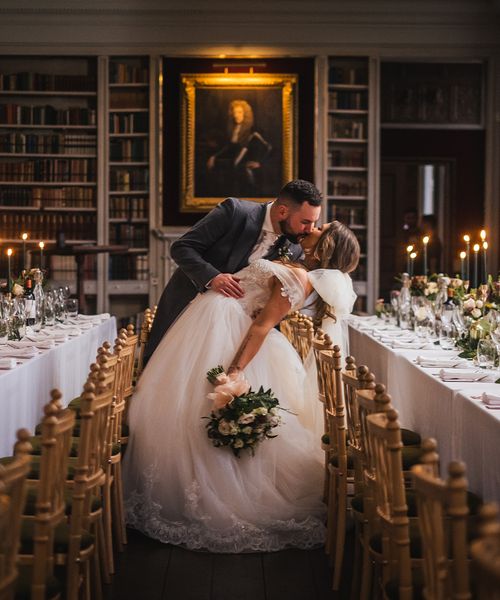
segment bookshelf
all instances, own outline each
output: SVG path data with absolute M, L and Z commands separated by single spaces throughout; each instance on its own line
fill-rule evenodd
M 109 309 L 121 319 L 145 309 L 149 302 L 149 249 L 150 159 L 150 70 L 149 57 L 118 57 L 109 57 L 108 64 L 107 114 L 108 138 L 107 241 L 111 244 L 126 244 L 129 249 L 128 255 L 114 255 L 109 257 L 107 266 L 108 278 L 106 289 Z
M 42 57 L 0 56 L 0 239 L 14 248 L 13 270 L 18 271 L 22 268 L 21 232 L 29 232 L 29 245 L 43 239 L 48 251 L 63 235 L 65 242 L 84 243 L 97 242 L 97 59 L 84 57 Z M 55 280 L 74 281 L 77 266 L 67 259 L 59 264 L 59 257 L 53 257 L 51 278 Z M 88 268 L 96 279 L 95 261 Z
M 373 233 L 372 221 L 370 208 L 373 203 L 374 190 L 370 184 L 370 172 L 372 168 L 372 150 L 371 129 L 373 117 L 370 102 L 370 60 L 366 57 L 343 57 L 329 57 L 327 66 L 326 121 L 326 177 L 327 203 L 326 218 L 330 220 L 337 219 L 349 226 L 355 232 L 361 247 L 361 256 L 358 268 L 352 275 L 358 299 L 355 311 L 371 310 L 372 297 L 368 260 L 368 245 Z

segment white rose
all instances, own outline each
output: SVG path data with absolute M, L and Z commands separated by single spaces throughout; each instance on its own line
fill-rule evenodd
M 477 308 L 476 308 L 472 310 L 471 315 L 472 317 L 476 319 L 480 317 L 481 317 L 481 310 L 480 310 Z
M 274 416 L 269 419 L 269 422 L 272 428 L 278 426 L 281 422 L 281 418 L 279 417 Z
M 270 412 L 271 415 L 275 416 L 279 414 L 279 409 L 276 407 L 272 407 L 274 408 L 271 408 L 269 412 Z
M 422 321 L 426 319 L 427 317 L 427 308 L 422 306 L 417 309 L 415 317 L 416 317 L 417 321 Z
M 244 446 L 244 442 L 240 439 L 238 439 L 234 442 L 233 447 L 236 448 L 242 448 Z
M 476 300 L 476 308 L 480 309 L 483 308 L 484 303 L 483 302 L 482 300 Z
M 266 407 L 257 407 L 259 408 L 254 409 L 253 413 L 257 415 L 267 415 L 268 411 Z
M 250 435 L 252 432 L 252 428 L 247 426 L 247 427 L 242 428 L 241 432 L 247 435 Z
M 221 420 L 219 424 L 218 429 L 221 434 L 226 436 L 229 435 L 233 435 L 237 433 L 238 429 L 233 421 L 229 422 L 225 420 Z
M 437 293 L 438 289 L 438 286 L 436 282 L 429 282 L 427 288 L 429 294 Z
M 463 304 L 464 309 L 469 311 L 475 308 L 476 307 L 476 303 L 474 299 L 472 298 L 468 298 Z
M 24 294 L 24 288 L 20 285 L 16 283 L 15 282 L 12 288 L 12 292 L 15 296 L 19 296 Z
M 255 420 L 255 416 L 251 413 L 248 413 L 241 415 L 238 420 L 238 423 L 242 425 L 246 425 L 251 423 Z

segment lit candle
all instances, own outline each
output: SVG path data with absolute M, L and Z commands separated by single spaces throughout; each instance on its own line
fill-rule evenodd
M 482 242 L 484 242 L 486 239 L 486 232 L 484 229 L 480 231 L 480 237 Z
M 407 271 L 410 275 L 410 256 L 413 251 L 413 245 L 408 245 L 406 249 L 407 253 Z
M 484 283 L 488 283 L 487 259 L 487 256 L 488 242 L 484 241 L 482 245 L 483 249 L 483 259 L 484 273 L 484 277 L 483 281 Z
M 461 276 L 462 280 L 465 280 L 465 263 L 466 253 L 467 252 L 463 251 L 461 253 L 460 251 L 461 267 Z
M 410 263 L 410 277 L 413 277 L 414 269 L 414 263 L 416 256 L 417 258 L 417 254 L 416 252 L 412 252 L 410 255 L 411 262 Z
M 43 269 L 44 266 L 43 261 L 43 256 L 44 242 L 42 241 L 39 242 L 40 254 L 40 269 Z
M 465 241 L 466 245 L 466 279 L 470 281 L 470 236 L 467 234 L 463 236 L 463 240 Z
M 474 280 L 473 278 L 474 284 L 474 289 L 477 289 L 478 283 L 478 253 L 480 248 L 480 244 L 474 244 L 473 248 L 474 254 Z
M 26 267 L 26 241 L 28 237 L 28 234 L 23 232 L 21 237 L 22 239 L 23 259 L 23 263 L 22 268 L 25 269 Z
M 11 257 L 13 253 L 13 252 L 12 248 L 8 248 L 6 252 L 7 253 L 8 265 L 8 270 L 7 287 L 7 291 L 10 292 L 11 290 Z
M 430 238 L 427 234 L 426 236 L 423 237 L 423 251 L 424 275 L 425 277 L 427 274 L 427 246 L 429 242 Z

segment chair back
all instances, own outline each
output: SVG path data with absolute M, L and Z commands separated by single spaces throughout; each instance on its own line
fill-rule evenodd
M 436 451 L 438 445 L 434 439 L 427 439 L 422 444 L 422 464 L 412 466 L 412 475 L 417 504 L 418 521 L 422 542 L 424 585 L 424 597 L 428 600 L 444 600 L 451 598 L 470 599 L 467 536 L 467 484 L 464 464 L 459 462 L 451 462 L 448 469 L 449 477 L 447 481 L 442 480 L 438 474 L 439 457 Z
M 297 328 L 295 333 L 296 337 L 296 349 L 303 362 L 308 355 L 310 351 L 314 335 L 314 327 L 312 319 L 304 315 L 300 315 Z
M 498 505 L 495 503 L 484 504 L 480 511 L 481 523 L 479 538 L 472 543 L 471 547 L 471 551 L 475 584 L 475 597 L 479 600 L 500 600 L 500 525 Z
M 19 547 L 20 536 L 21 518 L 24 507 L 26 494 L 26 480 L 30 467 L 31 458 L 27 452 L 20 451 L 21 445 L 25 445 L 30 436 L 28 430 L 18 430 L 16 444 L 14 448 L 14 459 L 6 465 L 0 465 L 0 600 L 13 600 L 15 596 L 15 591 L 17 576 L 17 559 Z
M 120 371 L 122 379 L 123 395 L 125 403 L 129 399 L 133 392 L 133 381 L 135 356 L 139 340 L 139 336 L 135 333 L 133 324 L 129 324 L 126 329 L 120 329 L 119 336 L 122 342 L 122 348 L 119 357 L 121 364 Z
M 374 462 L 373 481 L 374 500 L 376 513 L 381 525 L 382 533 L 383 575 L 382 580 L 384 584 L 392 577 L 396 577 L 398 581 L 400 600 L 412 600 L 412 584 L 409 539 L 409 520 L 407 514 L 407 509 L 401 451 L 402 447 L 401 434 L 397 411 L 390 409 L 386 412 L 370 414 L 366 417 L 369 451 Z
M 139 350 L 137 363 L 135 375 L 135 380 L 137 381 L 141 374 L 144 367 L 144 355 L 146 346 L 148 342 L 153 322 L 154 315 L 156 312 L 156 306 L 155 309 L 155 313 L 148 307 L 144 312 L 143 320 L 142 325 L 140 331 L 138 343 L 139 343 Z
M 330 435 L 330 451 L 338 456 L 338 466 L 344 473 L 347 469 L 346 436 L 346 430 L 343 391 L 341 377 L 341 351 L 339 346 L 334 346 L 332 350 L 324 350 L 320 351 L 318 357 L 319 371 L 323 387 L 328 428 Z
M 297 318 L 299 313 L 296 311 L 292 311 L 294 312 L 289 313 L 285 318 L 280 321 L 279 327 L 280 331 L 288 340 L 294 346 L 293 332 L 291 320 Z

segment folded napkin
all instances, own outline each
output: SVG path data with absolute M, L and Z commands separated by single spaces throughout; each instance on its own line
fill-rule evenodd
M 72 326 L 56 326 L 55 328 L 58 336 L 59 335 L 66 335 L 72 337 L 76 337 L 82 334 L 84 328 L 80 325 L 76 327 L 71 325 Z
M 33 348 L 5 348 L 0 351 L 0 357 L 5 358 L 19 358 L 23 359 L 35 357 L 39 353 L 37 349 L 32 347 Z
M 87 321 L 96 321 L 100 322 L 106 320 L 110 318 L 110 314 L 108 313 L 104 313 L 100 314 L 92 315 L 87 315 L 79 314 L 76 318 L 78 319 L 76 320 Z
M 20 340 L 10 340 L 5 344 L 9 347 L 12 348 L 33 348 L 34 346 L 34 342 L 30 341 Z
M 481 397 L 481 401 L 487 406 L 491 408 L 496 408 L 500 409 L 500 396 L 494 394 L 483 392 L 482 396 Z
M 4 370 L 13 369 L 16 367 L 16 360 L 13 358 L 0 358 L 0 369 L 6 369 Z
M 390 343 L 392 343 L 392 348 L 397 349 L 397 348 L 404 349 L 421 349 L 425 348 L 428 344 L 427 342 L 404 340 L 394 340 Z
M 459 365 L 464 364 L 464 360 L 457 357 L 456 358 L 446 357 L 435 357 L 417 356 L 416 361 L 421 367 L 433 368 L 452 368 Z
M 445 369 L 441 369 L 439 373 L 440 377 L 443 381 L 456 381 L 473 382 L 477 381 L 488 382 L 494 382 L 498 378 L 498 374 L 493 373 L 482 370 L 464 369 L 455 369 L 449 370 Z

